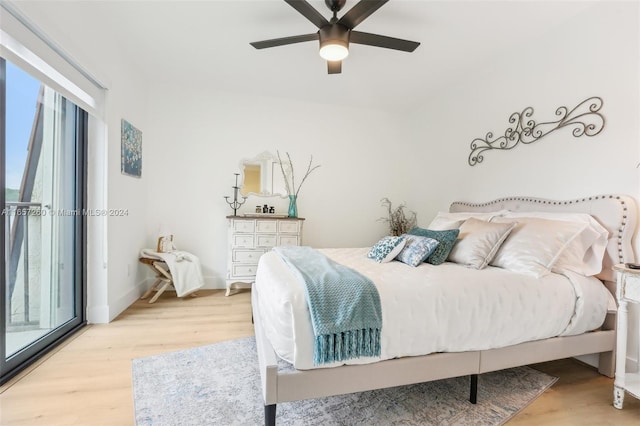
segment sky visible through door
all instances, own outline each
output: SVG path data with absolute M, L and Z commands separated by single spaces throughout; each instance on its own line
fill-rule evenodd
M 14 65 L 7 61 L 6 66 L 7 85 L 6 94 L 7 115 L 6 120 L 6 183 L 7 201 L 18 201 L 18 195 L 26 161 L 28 144 L 35 116 L 37 97 L 41 82 L 34 78 Z

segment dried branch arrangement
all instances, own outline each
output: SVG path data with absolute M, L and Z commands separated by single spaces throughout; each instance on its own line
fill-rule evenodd
M 306 171 L 300 183 L 296 189 L 295 182 L 295 177 L 293 164 L 290 156 L 288 152 L 285 153 L 288 159 L 288 163 L 290 167 L 290 174 L 286 173 L 284 168 L 282 159 L 278 150 L 277 153 L 278 159 L 285 183 L 285 185 L 288 195 L 293 195 L 297 197 L 300 190 L 303 184 L 309 175 L 315 170 L 320 167 L 320 164 L 312 167 L 313 159 L 312 154 Z
M 417 217 L 415 212 L 411 211 L 405 212 L 406 205 L 403 203 L 398 206 L 394 209 L 390 200 L 386 197 L 381 200 L 381 205 L 386 206 L 388 211 L 388 218 L 383 217 L 378 220 L 386 222 L 389 224 L 390 235 L 395 236 L 399 236 L 406 233 L 417 225 Z

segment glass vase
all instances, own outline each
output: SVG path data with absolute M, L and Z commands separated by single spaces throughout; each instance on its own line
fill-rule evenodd
M 297 196 L 295 195 L 289 195 L 289 200 L 288 217 L 298 217 L 297 204 Z

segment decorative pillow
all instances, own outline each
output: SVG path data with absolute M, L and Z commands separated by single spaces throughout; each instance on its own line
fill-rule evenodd
M 517 222 L 501 223 L 493 223 L 481 220 L 471 217 L 462 224 L 459 229 L 460 233 L 457 242 L 448 256 L 448 260 L 475 269 L 483 269 L 493 258 L 501 245 L 515 226 Z
M 587 227 L 570 244 L 561 254 L 553 266 L 552 271 L 554 272 L 561 273 L 567 270 L 587 276 L 596 275 L 601 272 L 603 265 L 603 259 L 607 248 L 609 232 L 591 215 L 583 213 L 526 212 L 508 212 L 504 217 L 514 218 L 533 217 L 579 223 L 587 224 Z
M 510 211 L 507 210 L 499 210 L 501 211 L 485 212 L 439 212 L 429 225 L 427 229 L 436 230 L 444 230 L 458 228 L 461 226 L 464 221 L 472 217 L 478 219 L 488 221 L 495 217 L 499 217 Z
M 374 260 L 379 263 L 385 263 L 394 259 L 404 247 L 406 240 L 401 236 L 385 236 L 374 245 L 368 253 L 367 257 Z
M 539 277 L 547 275 L 561 254 L 569 245 L 584 229 L 588 225 L 538 218 L 524 218 L 517 218 L 518 222 L 500 248 L 490 264 L 502 268 Z M 491 222 L 508 223 L 514 220 L 513 218 L 494 218 Z
M 404 234 L 402 235 L 405 239 L 406 243 L 404 247 L 396 257 L 396 260 L 409 265 L 415 267 L 424 262 L 427 258 L 435 249 L 439 243 L 437 240 L 431 238 L 414 235 Z
M 447 258 L 456 241 L 459 234 L 459 229 L 439 230 L 433 230 L 416 227 L 410 230 L 408 234 L 421 236 L 431 238 L 437 240 L 439 243 L 433 252 L 427 257 L 426 262 L 435 265 L 442 264 Z

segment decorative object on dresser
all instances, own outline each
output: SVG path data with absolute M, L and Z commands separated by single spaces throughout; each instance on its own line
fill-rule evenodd
M 383 217 L 378 220 L 388 223 L 390 235 L 395 236 L 399 236 L 406 233 L 413 228 L 417 226 L 417 217 L 415 212 L 409 211 L 407 216 L 404 210 L 407 206 L 403 203 L 401 204 L 394 209 L 392 207 L 392 202 L 386 197 L 381 200 L 381 204 L 387 207 L 388 213 L 388 217 Z
M 233 210 L 234 213 L 233 216 L 237 216 L 237 210 L 246 202 L 247 196 L 242 196 L 242 201 L 238 201 L 238 193 L 240 188 L 238 185 L 238 179 L 239 173 L 234 173 L 235 177 L 235 185 L 231 188 L 233 188 L 233 201 L 229 201 L 229 196 L 224 197 L 226 201 Z
M 285 152 L 289 163 L 283 163 L 279 151 L 277 151 L 277 154 L 283 177 L 285 182 L 285 186 L 290 200 L 288 212 L 288 216 L 294 218 L 298 216 L 297 207 L 297 198 L 300 190 L 307 177 L 315 170 L 320 167 L 320 165 L 312 166 L 313 160 L 313 156 L 311 155 L 307 169 L 299 185 L 296 188 L 295 181 L 295 177 L 293 163 L 288 152 Z M 284 164 L 288 164 L 290 168 L 289 173 L 286 172 Z
M 483 162 L 483 153 L 488 150 L 509 150 L 515 148 L 519 143 L 528 144 L 535 142 L 553 131 L 566 127 L 571 127 L 573 137 L 588 136 L 595 136 L 603 130 L 605 123 L 603 115 L 599 112 L 603 105 L 603 100 L 599 97 L 591 97 L 581 102 L 571 110 L 564 106 L 556 108 L 555 115 L 560 118 L 556 121 L 542 122 L 537 122 L 531 118 L 534 111 L 532 107 L 528 107 L 520 112 L 513 112 L 509 118 L 510 127 L 506 129 L 503 135 L 495 138 L 493 132 L 488 132 L 484 138 L 475 138 L 470 145 L 471 152 L 468 159 L 469 166 L 473 166 Z
M 636 367 L 636 372 L 627 372 L 626 368 L 628 321 L 628 303 L 633 303 L 640 304 L 640 269 L 635 268 L 636 264 L 620 264 L 613 267 L 616 272 L 617 278 L 617 288 L 616 295 L 618 303 L 617 328 L 616 363 L 613 406 L 618 409 L 623 409 L 624 396 L 626 392 L 640 400 L 640 362 Z
M 258 215 L 250 215 L 241 216 L 227 216 L 228 224 L 228 264 L 226 282 L 226 295 L 229 297 L 233 284 L 250 284 L 254 282 L 259 258 L 263 254 L 275 246 L 296 246 L 301 245 L 302 241 L 303 218 L 296 218 L 278 217 L 272 214 Z
M 241 174 L 240 194 L 244 196 L 273 197 L 287 198 L 285 184 L 281 170 L 281 165 L 275 155 L 268 151 L 264 151 L 254 157 L 242 159 L 239 165 Z M 289 169 L 289 164 L 282 165 L 287 172 Z M 264 207 L 261 204 L 260 208 Z

